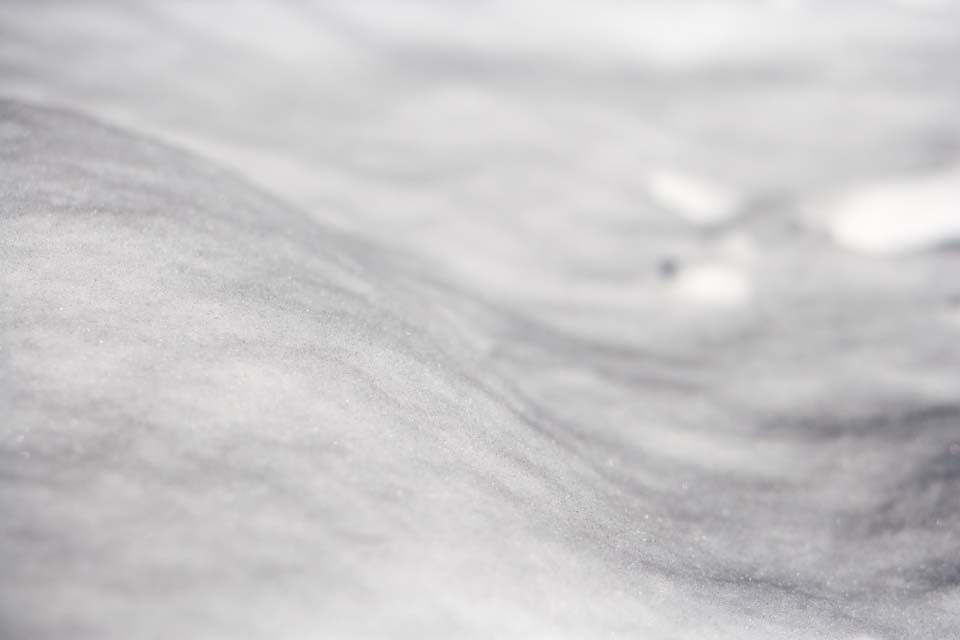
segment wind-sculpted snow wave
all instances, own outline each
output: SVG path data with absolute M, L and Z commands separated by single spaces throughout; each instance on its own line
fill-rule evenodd
M 0 7 L 0 67 L 11 79 L 0 115 L 0 638 L 610 637 L 681 639 L 940 640 L 960 635 L 960 288 L 954 207 L 960 158 L 923 140 L 956 127 L 954 88 L 915 83 L 914 67 L 956 47 L 947 6 L 916 11 L 845 4 L 828 26 L 796 20 L 825 50 L 766 35 L 738 43 L 738 28 L 783 29 L 783 3 L 770 15 L 731 2 L 635 10 L 670 22 L 688 14 L 745 19 L 699 40 L 609 38 L 622 8 L 600 2 L 593 29 L 579 29 L 574 7 L 528 42 L 519 26 L 495 35 L 429 3 L 401 21 L 403 33 L 349 5 L 284 3 L 230 14 L 219 27 L 174 2 L 167 8 L 90 3 L 97 20 L 52 43 L 78 16 L 61 5 Z M 771 112 L 784 131 L 744 125 L 744 95 L 775 106 L 770 85 L 830 114 L 856 115 L 860 102 L 831 81 L 824 58 L 849 46 L 863 55 L 843 69 L 884 108 L 864 113 L 857 129 L 803 143 L 813 124 L 783 104 Z M 298 84 L 301 66 L 320 62 L 370 83 L 339 101 L 324 82 Z M 681 115 L 650 119 L 685 96 L 701 99 L 716 112 L 697 130 Z M 129 49 L 129 60 L 108 58 L 89 45 L 107 30 Z M 364 92 L 395 101 L 369 124 L 355 106 L 374 104 Z M 526 9 L 491 8 L 503 24 L 532 25 Z M 104 73 L 102 84 L 87 83 L 65 51 Z M 229 63 L 248 62 L 249 75 L 211 82 Z M 601 45 L 589 56 L 557 47 L 571 38 Z M 206 97 L 236 105 L 221 121 L 204 108 Z M 767 152 L 783 144 L 783 158 L 743 157 L 744 145 Z M 171 71 L 184 52 L 205 55 L 194 68 Z M 569 91 L 563 78 L 592 82 L 588 96 Z M 859 25 L 863 13 L 882 19 L 876 33 Z M 150 68 L 164 100 L 135 71 Z M 640 77 L 646 88 L 618 90 L 619 83 Z M 256 118 L 290 112 L 289 122 Z M 887 68 L 895 49 L 903 66 Z
M 912 316 L 871 319 L 881 334 L 866 348 L 824 345 L 805 362 L 763 334 L 683 357 L 590 343 L 446 288 L 417 261 L 326 228 L 200 160 L 73 116 L 7 103 L 3 108 L 4 622 L 14 635 L 143 633 L 287 634 L 433 633 L 650 634 L 674 637 L 812 637 L 865 630 L 879 637 L 941 637 L 956 624 L 955 562 L 960 445 L 948 389 L 921 394 L 913 378 L 938 373 L 949 382 L 956 354 L 918 354 L 922 337 L 897 331 Z M 788 332 L 797 350 L 803 332 Z

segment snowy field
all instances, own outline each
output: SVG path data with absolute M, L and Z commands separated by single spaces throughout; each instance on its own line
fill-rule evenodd
M 950 640 L 960 629 L 960 2 L 926 0 L 387 1 L 0 1 L 0 639 L 624 638 L 647 640 Z

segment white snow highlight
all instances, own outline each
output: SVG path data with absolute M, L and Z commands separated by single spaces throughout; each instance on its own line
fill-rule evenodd
M 926 250 L 960 238 L 960 170 L 956 170 L 923 177 L 886 182 L 852 191 L 836 200 L 827 208 L 828 230 L 833 240 L 842 247 L 862 253 L 887 255 Z
M 739 208 L 740 199 L 731 189 L 708 178 L 667 170 L 658 170 L 648 175 L 648 187 L 650 194 L 658 203 L 692 223 L 706 225 L 718 223 L 733 217 Z
M 742 304 L 747 301 L 750 295 L 750 285 L 746 276 L 740 270 L 721 264 L 703 264 L 687 269 L 679 274 L 673 286 L 673 293 L 681 300 L 692 303 L 715 306 L 734 306 Z

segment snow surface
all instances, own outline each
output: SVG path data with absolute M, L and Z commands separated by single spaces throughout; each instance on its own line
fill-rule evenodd
M 951 2 L 856 1 L 502 2 L 137 2 L 11 1 L 0 10 L 0 638 L 610 637 L 663 639 L 942 640 L 960 635 L 960 258 L 957 250 L 956 166 L 960 166 L 960 6 Z

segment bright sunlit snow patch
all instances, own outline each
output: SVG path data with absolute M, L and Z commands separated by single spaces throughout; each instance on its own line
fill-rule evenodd
M 736 214 L 739 204 L 739 198 L 734 192 L 725 186 L 706 178 L 667 170 L 657 170 L 648 175 L 647 184 L 650 193 L 657 202 L 691 222 L 698 224 L 714 224 L 730 218 Z
M 744 303 L 750 297 L 750 285 L 748 279 L 740 270 L 721 264 L 702 264 L 690 268 L 680 273 L 673 285 L 672 291 L 680 300 L 699 304 L 721 306 L 734 306 Z
M 928 249 L 960 238 L 960 171 L 955 170 L 945 173 L 882 183 L 848 193 L 829 205 L 827 211 L 828 229 L 832 238 L 841 246 L 859 252 L 875 254 L 893 254 Z

